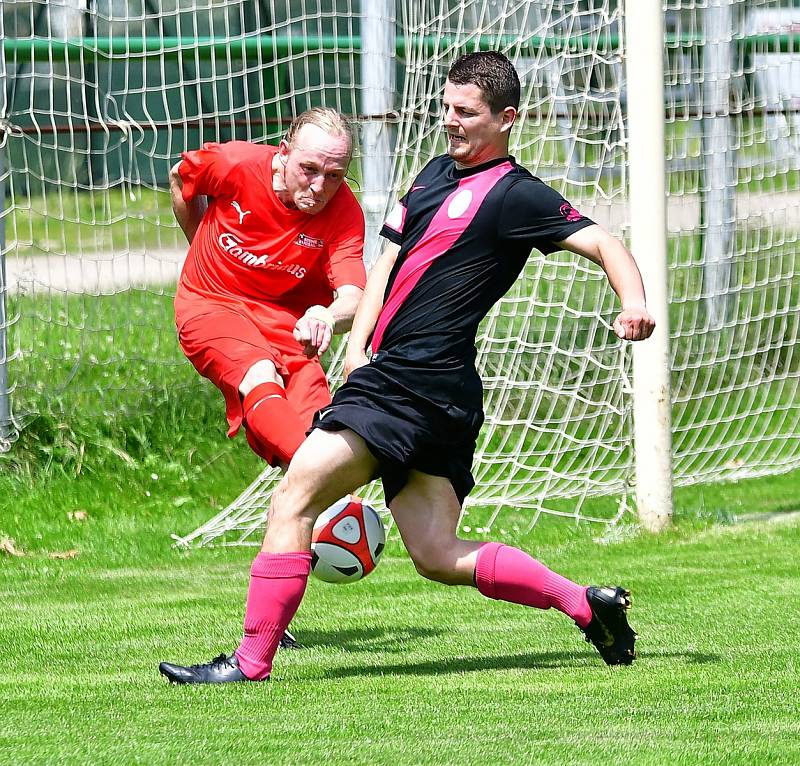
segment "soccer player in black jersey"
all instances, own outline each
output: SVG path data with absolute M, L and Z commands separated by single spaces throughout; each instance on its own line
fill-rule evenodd
M 382 233 L 390 242 L 371 273 L 350 334 L 345 365 L 346 380 L 329 406 L 317 412 L 311 430 L 273 496 L 265 542 L 252 567 L 243 638 L 238 650 L 205 664 L 186 667 L 162 663 L 161 672 L 176 683 L 213 683 L 267 679 L 280 638 L 300 604 L 309 574 L 311 531 L 317 515 L 339 498 L 380 476 L 391 513 L 420 575 L 450 585 L 474 586 L 486 596 L 539 608 L 556 608 L 572 618 L 610 666 L 633 662 L 635 636 L 626 619 L 630 593 L 621 587 L 585 587 L 569 581 L 518 549 L 506 545 L 458 539 L 456 532 L 463 500 L 474 484 L 470 471 L 476 440 L 483 420 L 481 383 L 475 368 L 475 338 L 479 322 L 516 279 L 533 247 L 545 253 L 564 248 L 602 266 L 623 307 L 612 326 L 621 339 L 639 341 L 654 332 L 638 267 L 626 247 L 508 156 L 509 135 L 517 114 L 521 85 L 512 64 L 498 52 L 479 52 L 460 57 L 450 69 L 444 91 L 444 120 L 448 142 L 448 155 L 435 158 L 422 171 L 387 220 Z

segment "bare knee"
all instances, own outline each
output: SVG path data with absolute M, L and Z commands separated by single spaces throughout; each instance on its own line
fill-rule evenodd
M 258 385 L 265 383 L 276 383 L 284 387 L 284 382 L 275 365 L 271 360 L 265 359 L 257 362 L 252 365 L 245 374 L 239 386 L 239 391 L 242 397 L 246 396 Z
M 270 553 L 279 550 L 303 550 L 309 547 L 313 525 L 319 514 L 334 502 L 368 481 L 374 472 L 375 461 L 360 438 L 354 435 L 346 437 L 338 433 L 328 433 L 316 430 L 302 443 L 292 459 L 287 472 L 273 493 L 266 536 L 263 550 Z
M 291 518 L 310 517 L 314 519 L 342 495 L 335 490 L 329 487 L 326 474 L 320 472 L 319 464 L 312 451 L 302 445 L 291 462 L 286 473 L 273 493 L 270 516 L 274 514 L 282 518 Z
M 311 513 L 314 505 L 315 493 L 313 487 L 300 466 L 291 465 L 289 469 L 273 492 L 271 501 L 270 518 L 295 519 L 302 517 Z
M 457 556 L 448 546 L 427 545 L 414 546 L 414 550 L 409 550 L 413 562 L 417 572 L 426 579 L 448 585 L 461 584 L 461 578 L 456 568 Z

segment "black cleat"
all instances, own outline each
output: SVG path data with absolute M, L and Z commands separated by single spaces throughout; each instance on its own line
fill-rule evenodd
M 581 629 L 585 636 L 585 640 L 593 644 L 607 665 L 630 665 L 635 658 L 635 641 L 638 637 L 628 623 L 626 613 L 632 602 L 630 592 L 620 587 L 603 586 L 605 587 L 589 587 L 586 594 L 592 613 L 592 618 L 588 626 Z
M 296 639 L 292 633 L 287 629 L 284 633 L 279 643 L 279 648 L 284 649 L 298 649 L 302 648 L 300 643 Z
M 160 663 L 159 668 L 160 673 L 168 678 L 170 682 L 177 684 L 208 684 L 242 682 L 252 681 L 240 670 L 237 657 L 233 654 L 229 656 L 222 654 L 207 663 L 188 666 L 182 666 L 164 662 Z

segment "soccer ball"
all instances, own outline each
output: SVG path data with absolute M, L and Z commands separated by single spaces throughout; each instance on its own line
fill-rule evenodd
M 383 522 L 375 510 L 356 496 L 349 495 L 335 503 L 318 517 L 313 529 L 311 549 L 312 555 L 311 571 L 318 579 L 331 583 L 353 582 L 361 579 L 373 571 L 379 560 L 385 545 L 385 530 Z

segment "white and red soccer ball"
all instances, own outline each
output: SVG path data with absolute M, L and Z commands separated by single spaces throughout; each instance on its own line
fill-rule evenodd
M 335 503 L 319 516 L 313 528 L 311 549 L 312 555 L 311 571 L 318 579 L 331 583 L 343 583 L 357 581 L 370 574 L 378 563 L 385 545 L 385 528 L 380 516 L 372 507 L 356 496 L 349 495 Z

